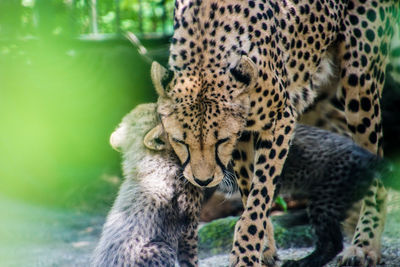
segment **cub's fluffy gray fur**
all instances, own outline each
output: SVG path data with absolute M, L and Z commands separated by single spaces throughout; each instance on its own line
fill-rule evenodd
M 177 158 L 169 149 L 159 152 L 149 151 L 143 144 L 143 139 L 146 133 L 158 124 L 155 104 L 144 104 L 137 107 L 124 117 L 118 128 L 112 135 L 110 141 L 113 147 L 121 152 L 123 157 L 123 174 L 125 178 L 113 207 L 109 213 L 98 245 L 94 252 L 92 259 L 92 266 L 174 266 L 177 258 L 181 266 L 193 266 L 197 264 L 197 227 L 202 195 L 201 190 L 188 183 L 182 176 Z

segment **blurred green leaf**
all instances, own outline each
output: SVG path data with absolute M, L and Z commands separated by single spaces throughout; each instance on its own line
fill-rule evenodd
M 282 207 L 282 209 L 285 211 L 283 212 L 287 212 L 287 204 L 285 200 L 280 196 L 279 196 L 275 199 L 275 203 Z

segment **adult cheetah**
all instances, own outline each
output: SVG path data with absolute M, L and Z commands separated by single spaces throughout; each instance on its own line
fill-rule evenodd
M 160 96 L 158 111 L 170 142 L 182 163 L 185 177 L 195 185 L 207 187 L 215 186 L 226 176 L 232 175 L 231 159 L 246 208 L 236 227 L 231 259 L 232 266 L 276 265 L 276 252 L 269 215 L 281 171 L 287 155 L 293 130 L 298 116 L 313 101 L 318 88 L 336 76 L 329 76 L 331 57 L 338 67 L 337 88 L 338 99 L 343 104 L 346 124 L 356 142 L 372 152 L 382 155 L 382 129 L 380 119 L 380 98 L 390 39 L 393 34 L 392 25 L 397 16 L 399 1 L 351 0 L 286 0 L 254 1 L 176 0 L 174 19 L 174 33 L 170 50 L 169 71 L 154 63 L 152 67 L 152 77 Z M 376 264 L 379 253 L 379 237 L 372 239 L 360 233 L 358 240 L 346 258 L 357 257 L 363 264 L 365 256 L 371 258 L 369 263 Z M 240 136 L 243 131 L 251 132 L 257 137 L 256 146 Z M 378 220 L 375 224 L 382 226 L 385 214 L 376 212 Z M 250 156 L 255 160 L 247 165 L 242 159 Z M 363 214 L 365 220 L 373 220 L 367 212 Z M 378 189 L 374 188 L 373 194 L 379 195 Z

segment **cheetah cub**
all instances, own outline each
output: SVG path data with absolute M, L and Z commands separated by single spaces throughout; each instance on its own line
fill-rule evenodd
M 183 178 L 179 162 L 174 154 L 158 137 L 151 140 L 153 147 L 161 148 L 165 150 L 156 152 L 146 149 L 143 143 L 144 135 L 158 124 L 155 104 L 144 104 L 137 107 L 124 117 L 121 123 L 111 136 L 110 141 L 112 147 L 122 153 L 123 161 L 123 174 L 125 178 L 118 195 L 104 225 L 101 237 L 92 257 L 92 266 L 175 266 L 176 258 L 182 266 L 197 266 L 197 226 L 202 197 L 202 190 L 189 183 Z
M 307 210 L 308 220 L 312 226 L 316 235 L 315 250 L 308 256 L 297 261 L 288 261 L 282 266 L 302 266 L 306 267 L 315 266 L 322 266 L 335 257 L 343 249 L 343 239 L 341 229 L 341 222 L 347 217 L 347 213 L 353 204 L 362 198 L 367 192 L 374 178 L 384 171 L 386 165 L 380 158 L 355 144 L 351 139 L 325 130 L 303 125 L 298 125 L 295 130 L 294 136 L 287 159 L 284 165 L 278 187 L 281 193 L 289 193 L 308 198 Z M 369 205 L 373 203 L 365 203 Z

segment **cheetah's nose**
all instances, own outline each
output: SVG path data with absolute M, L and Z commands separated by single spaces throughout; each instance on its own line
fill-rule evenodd
M 212 177 L 208 179 L 203 181 L 201 180 L 200 180 L 194 176 L 193 177 L 194 179 L 197 184 L 201 186 L 205 186 L 204 187 L 211 183 L 214 178 L 214 176 L 212 176 Z

